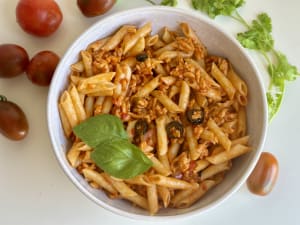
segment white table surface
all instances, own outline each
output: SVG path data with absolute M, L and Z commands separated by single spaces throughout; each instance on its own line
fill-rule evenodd
M 90 224 L 118 224 L 127 225 L 144 224 L 144 221 L 136 221 L 113 214 L 98 206 L 83 195 L 70 181 L 63 172 L 55 158 L 48 135 L 46 120 L 46 105 L 48 88 L 34 85 L 24 75 L 11 79 L 0 79 L 0 93 L 21 106 L 27 115 L 30 126 L 29 135 L 23 140 L 19 142 L 13 142 L 0 135 L 0 225 L 17 225 Z M 298 176 L 300 169 L 300 151 L 298 141 L 300 137 L 300 106 L 299 102 L 300 78 L 296 81 L 287 84 L 287 89 L 281 109 L 269 127 L 264 150 L 271 152 L 277 157 L 280 165 L 280 171 L 277 183 L 272 193 L 265 197 L 260 197 L 250 194 L 245 185 L 224 203 L 213 210 L 201 215 L 190 217 L 184 220 L 172 221 L 173 225 L 194 224 L 217 225 L 223 224 L 240 225 L 266 224 L 279 225 L 284 224 L 289 225 L 300 224 L 300 212 L 299 208 L 300 196 L 300 180 Z M 16 0 L 0 0 L 0 43 L 14 43 L 24 46 L 27 50 L 31 57 L 38 51 L 47 49 L 55 51 L 61 56 L 72 42 L 87 28 L 102 17 L 87 19 L 80 14 L 74 0 L 57 0 L 64 15 L 63 23 L 57 33 L 48 38 L 37 38 L 24 33 L 16 22 L 15 15 Z M 273 31 L 276 47 L 287 55 L 291 63 L 295 65 L 300 69 L 300 31 L 299 26 L 300 16 L 299 12 L 300 6 L 300 0 L 288 0 L 284 1 L 274 0 L 248 0 L 245 6 L 239 11 L 249 22 L 257 13 L 265 11 L 273 18 Z M 150 5 L 144 0 L 118 0 L 117 4 L 109 13 L 136 7 Z M 220 16 L 215 22 L 232 34 L 244 29 L 234 21 Z M 254 58 L 261 71 L 261 75 L 266 82 L 268 77 L 263 64 L 258 55 L 249 52 Z M 188 0 L 179 0 L 179 7 L 192 11 Z

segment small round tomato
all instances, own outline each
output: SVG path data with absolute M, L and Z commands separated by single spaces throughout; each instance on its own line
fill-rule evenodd
M 263 152 L 260 157 L 254 169 L 249 177 L 248 176 L 247 183 L 248 189 L 253 193 L 259 195 L 265 195 L 269 194 L 272 190 L 276 182 L 279 168 L 277 159 L 270 153 L 266 152 Z
M 52 77 L 58 63 L 60 59 L 58 55 L 51 51 L 42 51 L 38 53 L 37 53 L 31 60 L 27 68 L 26 73 L 28 78 L 35 84 L 42 86 L 48 86 L 51 82 Z
M 23 30 L 31 34 L 42 37 L 45 37 L 50 35 L 56 31 L 61 23 L 63 18 L 62 12 L 56 2 L 52 0 L 20 0 L 17 5 L 16 10 L 16 15 L 17 21 Z
M 84 15 L 87 17 L 92 17 L 100 15 L 105 13 L 110 10 L 113 6 L 115 4 L 116 0 L 77 0 L 77 4 L 83 15 Z
M 27 53 L 25 49 L 20 46 L 13 44 L 3 44 L 1 45 L 0 46 L 0 77 L 5 78 L 9 78 L 22 74 L 25 70 L 29 62 L 29 58 Z
M 22 109 L 16 104 L 12 102 L 6 100 L 5 96 L 0 95 L 0 133 L 1 133 L 8 138 L 12 140 L 20 140 L 26 137 L 27 133 L 28 133 L 29 128 L 26 116 Z

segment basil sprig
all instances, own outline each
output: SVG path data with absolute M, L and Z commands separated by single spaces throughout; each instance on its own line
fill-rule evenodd
M 134 177 L 148 170 L 152 165 L 152 161 L 136 146 L 129 142 L 128 137 L 122 122 L 118 117 L 108 114 L 102 114 L 89 118 L 73 128 L 75 135 L 88 145 L 93 148 L 93 152 L 91 154 L 91 158 L 95 163 L 99 167 L 107 173 L 117 178 L 126 179 Z

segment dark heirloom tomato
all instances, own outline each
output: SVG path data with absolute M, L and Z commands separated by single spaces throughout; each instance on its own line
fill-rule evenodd
M 0 95 L 0 133 L 1 133 L 8 138 L 12 140 L 20 140 L 26 137 L 29 128 L 26 116 L 25 114 L 19 106 L 13 102 L 7 101 L 5 97 Z
M 26 73 L 28 78 L 35 84 L 42 86 L 48 86 L 51 82 L 52 77 L 58 63 L 60 59 L 58 55 L 51 51 L 42 51 L 38 53 L 37 53 L 31 60 L 27 68 Z
M 92 17 L 100 15 L 105 13 L 112 8 L 116 1 L 117 0 L 77 0 L 77 4 L 83 15 L 84 15 L 87 17 Z
M 20 0 L 16 8 L 16 15 L 17 21 L 23 30 L 31 34 L 38 36 L 45 37 L 50 35 L 56 31 L 61 23 L 63 18 L 62 12 L 56 2 L 52 0 Z
M 247 185 L 249 190 L 253 193 L 259 195 L 266 195 L 271 192 L 276 182 L 278 174 L 278 162 L 276 158 L 270 153 L 266 152 L 263 152 L 260 157 L 254 169 L 251 174 L 247 180 Z
M 13 44 L 4 44 L 0 45 L 0 77 L 7 78 L 15 77 L 16 76 L 22 74 L 25 70 L 29 62 L 29 58 L 27 53 L 25 49 L 20 46 Z

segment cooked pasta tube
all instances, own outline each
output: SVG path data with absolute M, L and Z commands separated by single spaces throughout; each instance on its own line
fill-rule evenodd
M 148 204 L 149 210 L 150 215 L 154 215 L 158 210 L 159 209 L 158 200 L 157 186 L 154 184 L 152 184 L 146 187 L 147 193 Z
M 147 176 L 143 174 L 137 176 L 136 177 L 124 180 L 126 183 L 131 184 L 136 184 L 140 185 L 149 186 L 150 184 L 149 180 Z
M 86 118 L 86 113 L 83 105 L 81 100 L 77 89 L 74 85 L 71 85 L 70 91 L 69 91 L 72 102 L 74 106 L 74 108 L 76 112 L 79 122 L 81 122 L 85 120 Z
M 230 81 L 221 71 L 213 62 L 212 67 L 211 75 L 212 73 L 212 75 L 218 82 L 223 88 L 229 97 L 229 99 L 233 99 L 234 96 L 236 91 L 234 87 Z
M 128 200 L 141 207 L 145 209 L 148 209 L 148 202 L 146 198 L 140 195 L 134 191 L 127 185 L 122 181 L 112 178 L 109 175 L 105 174 L 104 174 L 106 179 L 110 180 L 109 181 L 113 186 L 120 194 L 123 198 Z
M 83 169 L 82 171 L 85 178 L 89 180 L 91 180 L 98 184 L 99 186 L 109 192 L 111 195 L 116 196 L 117 194 L 117 190 L 108 182 L 106 180 L 102 174 L 90 169 Z
M 106 51 L 109 51 L 117 47 L 121 42 L 124 37 L 128 32 L 130 30 L 132 30 L 136 28 L 133 26 L 125 25 L 121 27 L 113 36 L 109 38 L 103 46 L 102 49 Z
M 144 85 L 135 95 L 135 97 L 144 97 L 148 95 L 155 89 L 159 86 L 160 82 L 160 77 L 162 76 L 157 76 L 151 80 Z
M 156 157 L 152 155 L 152 156 L 149 157 L 153 164 L 152 166 L 154 170 L 155 170 L 159 173 L 165 176 L 167 176 L 171 174 L 171 173 L 170 169 L 166 168 Z
M 157 188 L 158 194 L 163 203 L 164 208 L 167 208 L 169 206 L 171 198 L 171 194 L 170 190 L 166 187 L 161 186 L 157 185 Z
M 137 30 L 135 34 L 132 35 L 130 39 L 125 42 L 124 45 L 123 54 L 126 54 L 137 42 L 140 38 L 145 37 L 149 32 L 150 34 L 151 28 L 151 23 L 146 23 L 146 24 Z
M 68 120 L 72 128 L 78 124 L 79 122 L 79 120 L 75 109 L 70 95 L 68 91 L 64 91 L 60 99 L 60 103 L 62 108 L 63 109 Z
M 179 201 L 177 203 L 175 206 L 177 208 L 186 208 L 190 206 L 198 200 L 209 190 L 216 185 L 216 182 L 213 180 L 206 180 L 202 182 L 201 182 L 198 188 L 191 193 L 187 196 Z
M 170 177 L 163 176 L 158 174 L 154 174 L 156 175 L 149 175 L 149 178 L 150 182 L 158 185 L 174 189 L 183 189 L 194 188 L 198 187 L 198 184 L 196 183 L 190 183 L 186 181 Z
M 190 195 L 195 192 L 195 189 L 185 189 L 177 191 L 173 197 L 172 196 L 171 202 L 172 203 L 170 203 L 172 207 L 178 207 L 178 205 L 182 200 L 186 198 Z
M 251 147 L 240 144 L 236 144 L 232 146 L 232 148 L 228 151 L 224 151 L 211 156 L 206 157 L 206 160 L 213 164 L 218 164 L 223 163 L 227 161 L 237 157 L 250 151 L 251 149 Z
M 169 111 L 174 113 L 178 112 L 182 112 L 183 110 L 176 104 L 166 95 L 162 92 L 157 90 L 155 90 L 151 92 L 151 96 L 152 95 L 158 99 L 158 101 L 162 103 Z
M 82 51 L 81 52 L 82 61 L 84 66 L 85 72 L 87 77 L 89 77 L 93 75 L 92 66 L 92 55 L 87 51 L 84 50 Z
M 219 173 L 230 169 L 231 165 L 231 163 L 227 161 L 219 164 L 212 165 L 203 170 L 201 173 L 200 179 L 203 180 L 210 178 L 215 175 Z
M 168 150 L 168 142 L 167 133 L 165 128 L 166 124 L 166 116 L 163 115 L 156 119 L 156 125 L 157 133 L 157 144 L 158 142 L 157 150 L 159 155 L 166 155 Z
M 73 131 L 72 130 L 72 128 L 70 122 L 69 123 L 68 118 L 63 108 L 61 103 L 59 103 L 58 106 L 60 117 L 61 121 L 65 136 L 69 138 Z
M 208 128 L 215 134 L 218 139 L 218 140 L 223 147 L 228 151 L 230 149 L 231 145 L 231 141 L 222 130 L 216 123 L 213 119 L 209 119 L 209 121 L 207 123 Z

